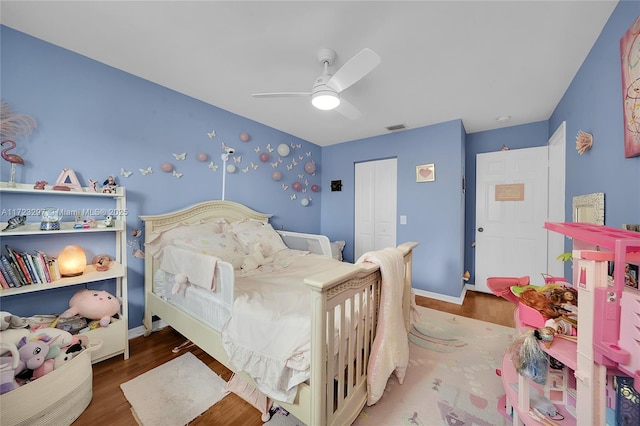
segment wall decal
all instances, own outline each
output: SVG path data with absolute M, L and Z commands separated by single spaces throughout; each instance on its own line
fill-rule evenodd
M 176 160 L 185 160 L 186 158 L 186 153 L 184 152 L 180 154 L 177 154 L 173 153 L 173 157 L 174 156 Z
M 139 169 L 140 173 L 144 176 L 146 176 L 153 173 L 152 168 L 153 167 L 149 167 L 146 169 Z
M 166 162 L 162 162 L 160 166 L 162 171 L 167 172 L 167 173 L 172 171 L 173 169 L 173 165 L 170 163 Z
M 212 131 L 207 133 L 207 134 L 209 138 L 213 138 L 217 135 L 216 134 L 215 130 L 210 130 Z
M 247 133 L 244 132 L 240 134 L 239 137 L 242 142 L 248 142 L 250 139 L 250 135 Z
M 269 154 L 265 152 L 266 153 L 261 153 L 259 157 L 261 162 L 267 162 L 271 159 L 270 158 Z
M 175 170 L 173 170 L 173 176 L 177 178 L 181 178 L 183 175 L 183 173 L 179 173 Z
M 126 178 L 130 177 L 133 172 L 125 170 L 126 169 L 122 168 L 120 170 L 121 177 L 122 176 Z
M 282 176 L 281 172 L 277 171 L 273 171 L 271 175 L 273 180 L 276 181 L 280 181 L 282 177 Z
M 274 151 L 274 150 L 271 145 L 272 144 L 267 144 L 267 151 L 270 153 Z
M 280 144 L 277 148 L 277 151 L 280 156 L 285 157 L 289 155 L 290 151 L 290 149 L 288 145 L 284 144 Z
M 213 161 L 211 161 L 208 166 L 211 170 L 216 171 L 217 171 L 218 167 Z
M 197 154 L 197 158 L 198 160 L 203 162 L 207 161 L 208 157 L 209 156 L 205 153 L 201 152 Z

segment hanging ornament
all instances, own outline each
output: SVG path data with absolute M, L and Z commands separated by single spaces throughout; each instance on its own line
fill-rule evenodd
M 281 144 L 277 146 L 277 151 L 280 156 L 284 157 L 288 156 L 290 152 L 290 148 L 289 147 L 287 144 Z
M 304 167 L 305 171 L 309 174 L 313 174 L 315 172 L 316 168 L 316 166 L 314 162 L 312 161 L 308 162 L 307 162 Z

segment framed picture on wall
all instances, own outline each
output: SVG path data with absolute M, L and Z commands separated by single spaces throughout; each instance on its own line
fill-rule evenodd
M 624 130 L 624 152 L 625 158 L 640 156 L 640 120 L 637 109 L 638 107 L 638 100 L 637 96 L 640 85 L 640 70 L 636 65 L 640 59 L 640 17 L 638 17 L 625 34 L 620 41 L 623 100 Z
M 431 164 L 420 165 L 416 166 L 416 182 L 430 182 L 435 181 L 435 166 L 433 163 Z

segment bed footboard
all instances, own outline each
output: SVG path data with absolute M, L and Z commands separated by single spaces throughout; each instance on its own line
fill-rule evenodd
M 312 342 L 310 390 L 311 394 L 311 410 L 307 425 L 336 425 L 351 424 L 365 405 L 367 398 L 367 368 L 378 319 L 381 284 L 380 270 L 377 266 L 369 263 L 355 264 L 341 264 L 326 273 L 316 275 L 305 280 L 306 285 L 312 290 Z M 403 311 L 406 325 L 409 323 L 411 304 L 411 281 L 412 251 L 419 243 L 404 243 L 397 248 L 403 253 L 405 265 Z M 327 338 L 332 335 L 326 330 L 338 329 L 338 338 Z M 336 357 L 327 355 L 337 353 Z M 357 320 L 357 327 L 352 326 Z

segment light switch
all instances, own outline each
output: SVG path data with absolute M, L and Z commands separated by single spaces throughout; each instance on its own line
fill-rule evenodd
M 400 224 L 402 225 L 406 225 L 407 223 L 407 216 L 405 215 L 401 215 L 400 218 Z

